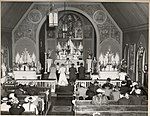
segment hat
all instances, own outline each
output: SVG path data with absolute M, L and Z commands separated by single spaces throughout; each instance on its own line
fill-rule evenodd
M 107 81 L 111 81 L 111 79 L 109 78 L 107 78 Z
M 81 83 L 81 86 L 84 87 L 85 87 L 85 83 Z
M 126 85 L 126 81 L 122 81 L 121 84 L 121 85 L 125 86 L 123 85 Z
M 132 85 L 133 86 L 138 85 L 138 83 L 137 82 L 133 82 Z
M 9 98 L 14 98 L 15 97 L 15 93 L 10 93 L 9 96 Z
M 141 94 L 141 89 L 136 89 L 135 92 L 137 94 Z
M 105 91 L 99 88 L 99 89 L 96 90 L 98 94 L 99 93 L 105 93 Z
M 38 98 L 35 96 L 28 96 L 25 98 L 25 102 L 33 102 Z
M 8 101 L 8 99 L 9 98 L 5 97 L 1 100 L 4 101 Z

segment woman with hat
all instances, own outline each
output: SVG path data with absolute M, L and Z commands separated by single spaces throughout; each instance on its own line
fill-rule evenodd
M 38 111 L 37 106 L 33 103 L 37 98 L 37 96 L 27 96 L 25 99 L 25 104 L 23 104 L 23 106 L 25 110 L 25 111 L 29 112 L 29 111 L 34 113 L 37 114 L 38 114 Z
M 107 104 L 108 103 L 108 99 L 105 95 L 105 93 L 104 95 L 105 91 L 99 88 L 98 90 L 97 88 L 97 95 L 93 96 L 92 103 L 95 104 L 100 104 L 98 105 Z
M 5 98 L 2 98 L 1 103 L 1 111 L 9 111 L 9 110 L 11 106 L 9 103 L 10 103 L 8 98 L 7 97 L 3 97 Z

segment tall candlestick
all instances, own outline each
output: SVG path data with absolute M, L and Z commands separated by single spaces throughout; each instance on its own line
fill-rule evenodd
M 46 70 L 47 66 L 46 67 L 47 61 L 47 53 L 45 53 L 45 70 L 44 74 L 47 74 Z

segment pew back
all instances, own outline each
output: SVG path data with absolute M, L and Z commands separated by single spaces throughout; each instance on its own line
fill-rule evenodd
M 100 115 L 105 116 L 147 116 L 148 114 L 148 105 L 119 105 L 115 104 L 116 102 L 117 101 L 109 100 L 109 103 L 106 105 L 95 105 L 91 103 L 91 100 L 77 100 L 74 107 L 75 113 L 76 115 L 97 116 L 102 116 Z

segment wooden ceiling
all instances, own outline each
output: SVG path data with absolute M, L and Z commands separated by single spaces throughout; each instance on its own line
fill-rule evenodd
M 1 2 L 1 25 L 2 29 L 10 31 L 15 27 L 18 22 L 27 10 L 32 3 L 30 2 Z
M 148 3 L 114 3 L 106 2 L 108 3 L 102 2 L 103 5 L 110 14 L 115 21 L 123 31 L 124 31 L 131 28 L 131 29 L 135 27 L 144 26 L 148 26 L 148 24 L 149 8 Z M 1 2 L 1 23 L 2 29 L 12 30 L 16 25 L 23 15 L 25 13 L 32 3 L 33 2 Z
M 123 31 L 125 30 L 132 29 L 136 27 L 141 27 L 148 26 L 149 8 L 149 4 L 147 3 L 102 3 L 106 9 L 110 14 L 112 17 Z

